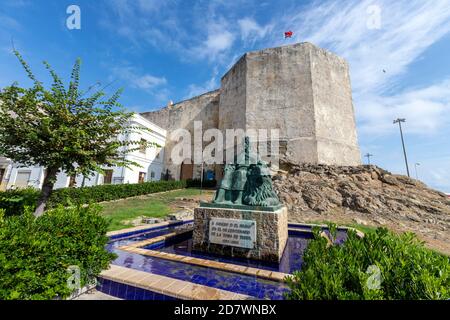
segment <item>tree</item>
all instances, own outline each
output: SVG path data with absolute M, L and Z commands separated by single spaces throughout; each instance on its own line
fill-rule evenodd
M 94 172 L 103 172 L 102 167 L 139 165 L 124 158 L 125 153 L 139 148 L 132 146 L 143 142 L 137 141 L 128 141 L 122 138 L 133 132 L 145 129 L 130 125 L 130 120 L 134 113 L 127 112 L 118 101 L 122 91 L 118 90 L 107 99 L 103 89 L 91 93 L 93 86 L 84 92 L 79 90 L 79 80 L 81 60 L 77 59 L 72 70 L 69 84 L 66 89 L 61 79 L 47 62 L 43 61 L 53 80 L 49 90 L 45 89 L 43 83 L 37 80 L 30 68 L 17 50 L 13 51 L 33 83 L 31 88 L 20 88 L 16 82 L 0 91 L 0 154 L 24 166 L 36 165 L 45 167 L 44 181 L 34 215 L 39 216 L 44 212 L 46 203 L 52 191 L 59 171 L 70 175 L 81 174 L 86 177 Z

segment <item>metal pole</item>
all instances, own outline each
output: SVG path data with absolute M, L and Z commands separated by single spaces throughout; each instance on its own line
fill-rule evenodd
M 368 158 L 368 165 L 371 165 L 370 161 L 370 157 L 374 156 L 373 155 L 369 153 L 368 153 L 364 156 Z
M 397 123 L 399 124 L 399 126 L 401 138 L 403 150 L 405 161 L 407 173 L 408 177 L 410 177 L 410 175 L 408 163 L 406 151 L 403 135 L 401 123 L 407 121 L 404 119 L 399 119 L 401 118 L 394 120 L 394 124 Z
M 415 163 L 415 168 L 416 180 L 419 180 L 418 176 L 418 172 L 417 167 L 420 166 L 420 163 Z
M 201 180 L 200 178 L 201 182 L 201 187 L 200 194 L 202 194 L 203 182 L 203 173 L 204 169 L 203 166 L 203 162 L 202 160 L 201 167 Z

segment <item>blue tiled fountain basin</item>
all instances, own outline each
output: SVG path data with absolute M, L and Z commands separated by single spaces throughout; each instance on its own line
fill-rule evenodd
M 116 253 L 119 257 L 112 263 L 117 265 L 156 274 L 211 287 L 248 295 L 260 299 L 281 300 L 289 289 L 284 283 L 259 278 L 243 274 L 226 271 L 148 256 L 127 252 L 117 248 L 121 246 L 170 233 L 180 229 L 187 229 L 192 227 L 192 221 L 185 221 L 166 226 L 149 228 L 145 230 L 136 231 L 111 237 L 108 247 L 109 250 Z M 168 240 L 156 243 L 146 247 L 144 249 L 157 250 L 204 259 L 236 264 L 262 269 L 286 273 L 290 273 L 301 268 L 303 253 L 312 237 L 310 226 L 291 224 L 289 228 L 289 236 L 287 245 L 280 263 L 276 264 L 250 260 L 217 256 L 198 252 L 192 250 L 192 232 L 188 232 Z M 141 294 L 140 289 L 134 291 L 127 286 L 116 285 L 106 282 L 105 288 L 117 296 L 128 299 L 144 298 L 160 300 L 164 298 L 157 294 L 147 293 Z M 346 234 L 345 230 L 339 229 L 337 238 L 337 242 L 344 242 Z M 123 292 L 124 288 L 131 293 Z

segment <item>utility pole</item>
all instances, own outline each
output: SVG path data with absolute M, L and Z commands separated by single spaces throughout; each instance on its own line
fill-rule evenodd
M 393 121 L 394 124 L 398 123 L 399 125 L 400 132 L 402 144 L 405 161 L 407 173 L 408 177 L 410 177 L 408 162 L 407 157 L 405 146 L 402 129 L 401 123 L 404 122 L 406 122 L 406 119 L 400 118 L 397 119 Z
M 416 180 L 419 180 L 418 176 L 418 172 L 417 167 L 420 166 L 420 163 L 415 163 L 415 168 Z
M 200 185 L 200 193 L 202 196 L 203 186 L 203 181 L 204 167 L 204 163 L 202 160 L 201 166 L 201 170 Z
M 370 161 L 370 157 L 374 156 L 372 155 L 374 154 L 367 153 L 367 154 L 363 156 L 366 157 L 367 157 L 368 161 L 368 165 L 371 165 Z

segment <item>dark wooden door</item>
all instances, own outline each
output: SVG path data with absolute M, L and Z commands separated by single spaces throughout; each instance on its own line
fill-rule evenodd
M 105 170 L 104 180 L 104 184 L 111 184 L 112 180 L 113 170 Z
M 181 168 L 180 176 L 180 180 L 183 180 L 192 179 L 193 175 L 193 164 L 188 164 L 182 163 Z

